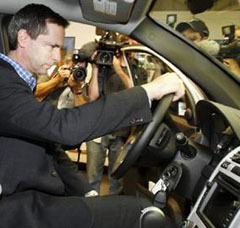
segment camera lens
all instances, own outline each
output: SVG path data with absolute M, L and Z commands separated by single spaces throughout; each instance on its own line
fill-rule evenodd
M 98 64 L 107 65 L 111 65 L 113 61 L 113 59 L 114 53 L 111 51 L 99 51 L 97 58 L 97 62 Z
M 85 80 L 85 79 L 87 75 L 86 69 L 84 68 L 78 68 L 73 71 L 73 76 L 74 80 L 78 81 L 82 81 Z
M 111 55 L 109 53 L 105 52 L 103 52 L 100 56 L 99 58 L 102 63 L 108 63 L 111 59 Z

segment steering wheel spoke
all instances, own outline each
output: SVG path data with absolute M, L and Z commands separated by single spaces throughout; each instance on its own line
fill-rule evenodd
M 143 128 L 142 126 L 137 127 L 136 134 L 132 135 L 131 134 L 131 139 L 127 140 L 123 147 L 121 149 L 118 155 L 113 167 L 112 176 L 117 179 L 121 178 L 136 161 L 144 150 L 146 148 L 153 137 L 158 128 L 162 122 L 171 104 L 173 98 L 173 94 L 169 94 L 162 98 L 155 109 L 153 115 L 153 119 L 150 123 L 146 124 Z

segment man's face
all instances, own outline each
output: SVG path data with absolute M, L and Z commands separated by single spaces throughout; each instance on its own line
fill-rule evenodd
M 63 27 L 56 24 L 51 23 L 47 23 L 47 34 L 42 34 L 38 36 L 36 40 L 30 39 L 26 47 L 26 51 L 28 58 L 28 63 L 27 67 L 28 69 L 31 73 L 40 74 L 46 74 L 48 69 L 55 63 L 59 61 L 60 61 L 60 50 L 63 44 L 64 40 L 64 36 L 65 32 Z
M 185 36 L 185 37 L 192 41 L 196 43 L 201 41 L 202 39 L 202 38 L 199 32 L 197 32 L 191 28 L 189 28 L 185 30 L 181 33 Z

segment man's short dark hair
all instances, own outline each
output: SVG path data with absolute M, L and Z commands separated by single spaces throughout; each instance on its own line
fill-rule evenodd
M 47 32 L 47 22 L 59 25 L 65 28 L 69 25 L 69 22 L 61 16 L 48 7 L 44 5 L 40 4 L 29 4 L 24 7 L 17 12 L 12 18 L 10 22 L 8 27 L 8 31 L 10 50 L 15 50 L 17 47 L 17 35 L 19 30 L 24 29 L 25 29 L 32 39 L 36 39 L 40 34 L 46 34 Z

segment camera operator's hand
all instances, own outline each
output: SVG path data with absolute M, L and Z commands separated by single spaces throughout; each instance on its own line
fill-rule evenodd
M 91 64 L 92 68 L 93 71 L 98 72 L 98 65 L 96 63 L 92 62 Z
M 239 66 L 236 60 L 232 58 L 227 58 L 223 59 L 223 61 L 224 65 L 228 67 L 232 70 L 237 69 L 235 68 L 239 68 Z
M 113 59 L 113 67 L 114 69 L 117 73 L 122 71 L 121 62 L 120 57 L 114 56 Z
M 98 52 L 99 51 L 95 50 L 91 57 L 91 61 L 89 63 L 91 64 L 92 68 L 92 70 L 98 71 L 98 64 L 96 62 L 97 57 L 98 53 Z
M 228 58 L 223 60 L 224 65 L 228 67 L 231 71 L 240 77 L 240 67 L 236 59 Z
M 50 79 L 50 80 L 43 82 L 37 84 L 35 92 L 35 96 L 38 101 L 42 101 L 44 99 L 52 92 L 59 87 L 65 86 L 67 80 L 65 79 L 69 77 L 70 73 L 70 71 L 67 66 L 63 65 L 58 70 L 55 76 Z
M 129 88 L 133 87 L 133 83 L 130 79 L 130 78 L 124 71 L 122 67 L 122 66 L 126 66 L 126 64 L 123 58 L 119 52 L 118 55 L 113 57 L 113 67 L 114 71 L 115 71 L 122 81 L 123 85 L 124 83 L 125 88 Z
M 183 96 L 185 92 L 184 85 L 182 81 L 177 75 L 176 73 L 167 73 L 165 74 L 160 76 L 155 79 L 151 82 L 146 84 L 141 85 L 145 90 L 150 100 L 158 100 L 162 98 L 163 96 L 168 94 L 173 93 L 174 95 L 173 101 L 175 101 L 182 97 Z
M 68 67 L 69 66 L 63 65 L 59 68 L 57 75 L 56 74 L 56 78 L 60 81 L 58 82 L 67 82 L 67 81 L 69 77 L 71 72 L 70 71 Z

